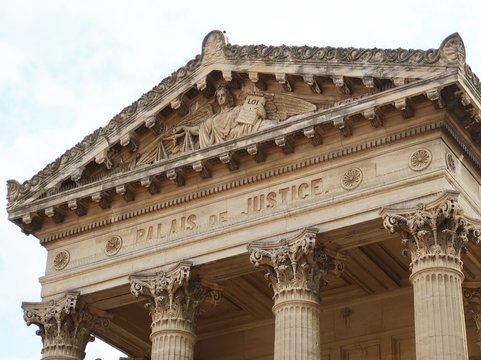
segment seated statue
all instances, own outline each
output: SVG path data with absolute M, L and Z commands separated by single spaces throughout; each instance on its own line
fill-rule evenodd
M 204 148 L 228 140 L 240 137 L 258 130 L 266 116 L 266 112 L 264 107 L 265 99 L 260 96 L 248 96 L 246 103 L 242 106 L 234 106 L 234 98 L 226 85 L 220 85 L 215 93 L 217 104 L 219 105 L 220 111 L 199 124 L 194 126 L 187 126 L 185 125 L 177 127 L 173 136 L 176 138 L 184 137 L 184 142 L 193 135 L 198 137 L 199 147 Z
M 223 83 L 217 87 L 215 94 L 215 102 L 218 106 L 218 112 L 213 112 L 212 104 L 209 103 L 189 113 L 174 127 L 167 129 L 161 136 L 159 142 L 153 143 L 142 151 L 136 159 L 136 166 L 153 163 L 169 157 L 201 149 L 262 130 L 276 125 L 290 117 L 297 115 L 315 111 L 317 106 L 291 94 L 277 94 L 265 92 L 259 93 L 248 93 L 242 104 L 235 106 L 234 97 L 227 85 Z

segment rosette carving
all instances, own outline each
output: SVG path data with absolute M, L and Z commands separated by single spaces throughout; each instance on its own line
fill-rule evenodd
M 39 327 L 37 335 L 41 336 L 43 345 L 42 353 L 45 357 L 49 355 L 53 356 L 61 354 L 75 356 L 76 358 L 83 359 L 85 355 L 85 348 L 88 342 L 95 340 L 91 334 L 95 329 L 106 327 L 110 324 L 107 317 L 94 315 L 90 312 L 87 306 L 78 302 L 79 296 L 79 292 L 68 292 L 60 299 L 56 300 L 52 300 L 46 303 L 31 303 L 25 302 L 21 305 L 24 312 L 24 319 L 28 325 L 34 324 Z
M 196 317 L 203 311 L 202 306 L 207 303 L 215 305 L 220 301 L 221 291 L 218 286 L 211 284 L 207 284 L 191 278 L 191 263 L 182 262 L 175 268 L 167 272 L 162 271 L 152 275 L 135 275 L 130 277 L 131 287 L 131 292 L 137 297 L 144 294 L 152 299 L 146 307 L 150 310 L 154 324 L 163 320 L 169 319 L 186 320 L 195 325 Z
M 317 230 L 307 229 L 298 236 L 290 240 L 282 240 L 277 243 L 253 243 L 249 245 L 248 249 L 250 253 L 250 260 L 256 267 L 261 266 L 267 269 L 265 276 L 274 290 L 274 296 L 277 300 L 281 294 L 294 291 L 302 291 L 319 296 L 320 289 L 327 285 L 326 274 L 331 273 L 340 274 L 343 270 L 343 264 L 340 260 L 329 255 L 325 249 L 317 239 Z
M 106 255 L 111 256 L 112 256 L 118 253 L 122 247 L 122 238 L 119 236 L 114 236 L 108 240 L 105 246 L 105 251 Z
M 449 168 L 447 169 L 453 173 L 456 173 L 456 163 L 452 154 L 450 153 L 446 153 L 445 159 L 446 163 L 446 167 Z
M 420 171 L 425 169 L 431 164 L 432 160 L 432 156 L 431 152 L 427 149 L 419 149 L 412 153 L 409 159 L 409 166 L 412 170 L 416 171 Z
M 67 250 L 63 250 L 59 252 L 58 252 L 55 257 L 53 263 L 53 265 L 54 269 L 58 271 L 64 269 L 68 264 L 70 260 L 70 254 Z
M 341 186 L 346 190 L 351 190 L 357 188 L 361 183 L 363 179 L 363 175 L 362 171 L 358 168 L 352 168 L 345 172 L 341 178 Z
M 411 255 L 411 270 L 424 260 L 446 259 L 457 267 L 462 268 L 461 254 L 466 252 L 466 242 L 478 243 L 481 235 L 481 223 L 465 216 L 457 200 L 458 193 L 448 192 L 438 201 L 428 205 L 420 204 L 414 209 L 401 210 L 383 209 L 382 214 L 385 228 L 392 233 L 396 232 L 402 235 L 403 253 Z

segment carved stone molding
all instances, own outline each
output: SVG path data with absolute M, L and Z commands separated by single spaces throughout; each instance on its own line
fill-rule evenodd
M 418 149 L 410 155 L 409 162 L 409 166 L 412 170 L 416 171 L 420 171 L 425 169 L 431 164 L 432 160 L 432 156 L 431 152 L 427 149 Z
M 442 57 L 448 62 L 454 63 L 458 63 L 464 66 L 466 56 L 464 43 L 458 33 L 454 33 L 446 38 L 442 43 L 440 47 L 440 52 Z
M 465 217 L 457 199 L 460 193 L 449 191 L 436 201 L 430 204 L 420 204 L 415 208 L 401 210 L 391 209 L 382 209 L 382 215 L 385 228 L 392 233 L 399 233 L 402 238 L 402 243 L 405 248 L 403 253 L 411 255 L 411 268 L 413 272 L 422 269 L 429 264 L 433 266 L 437 265 L 449 267 L 461 271 L 462 267 L 461 254 L 466 252 L 466 242 L 478 243 L 481 235 L 481 222 Z
M 456 162 L 453 155 L 449 152 L 446 152 L 445 158 L 446 164 L 447 169 L 454 174 L 456 173 Z
M 363 179 L 363 175 L 362 171 L 358 168 L 350 168 L 352 169 L 347 170 L 343 175 L 340 182 L 342 187 L 346 190 L 352 190 L 358 187 L 361 183 Z
M 95 315 L 90 311 L 86 305 L 79 303 L 79 292 L 67 292 L 63 297 L 57 300 L 52 300 L 46 303 L 31 303 L 25 302 L 21 304 L 24 311 L 24 319 L 28 325 L 34 324 L 39 327 L 37 334 L 42 337 L 43 348 L 42 350 L 43 358 L 68 358 L 83 359 L 85 356 L 85 348 L 88 342 L 93 340 L 92 331 L 109 326 L 109 321 L 108 316 Z
M 59 252 L 58 252 L 55 257 L 53 263 L 53 265 L 54 269 L 58 271 L 64 269 L 68 264 L 70 260 L 70 254 L 67 250 L 63 250 Z
M 112 256 L 118 253 L 122 247 L 122 238 L 119 236 L 114 236 L 108 240 L 105 246 L 105 254 L 108 256 Z
M 202 62 L 208 64 L 214 62 L 215 60 L 222 59 L 224 54 L 223 53 L 223 49 L 227 43 L 226 38 L 222 32 L 216 30 L 212 31 L 204 38 L 202 46 Z
M 147 306 L 152 314 L 152 327 L 166 320 L 188 320 L 193 328 L 195 325 L 196 318 L 202 310 L 203 306 L 208 303 L 215 305 L 220 301 L 221 291 L 219 287 L 211 284 L 207 285 L 197 280 L 191 278 L 191 270 L 192 264 L 187 262 L 181 262 L 173 269 L 167 272 L 162 271 L 152 275 L 133 275 L 130 277 L 131 291 L 136 297 L 145 295 L 152 299 Z
M 303 293 L 308 294 L 319 302 L 320 289 L 327 284 L 326 277 L 328 273 L 340 274 L 343 270 L 343 263 L 337 258 L 330 256 L 326 250 L 317 239 L 317 231 L 313 229 L 307 229 L 299 235 L 289 240 L 284 239 L 276 243 L 253 243 L 249 244 L 248 249 L 250 256 L 250 260 L 256 267 L 261 266 L 267 270 L 266 277 L 270 283 L 274 291 L 274 298 L 276 302 L 290 294 L 295 293 L 299 294 Z

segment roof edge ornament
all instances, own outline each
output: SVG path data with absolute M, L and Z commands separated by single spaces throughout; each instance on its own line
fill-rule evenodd
M 213 30 L 206 35 L 202 43 L 202 63 L 207 64 L 213 63 L 217 60 L 225 58 L 223 50 L 225 46 L 228 42 L 224 32 L 217 30 Z
M 455 32 L 444 39 L 441 44 L 439 48 L 442 57 L 446 62 L 451 63 L 458 63 L 463 66 L 466 64 L 466 53 L 464 43 L 459 33 Z

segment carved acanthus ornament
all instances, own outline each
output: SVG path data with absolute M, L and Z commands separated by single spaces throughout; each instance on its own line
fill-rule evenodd
M 63 298 L 56 300 L 52 300 L 46 303 L 31 303 L 25 302 L 21 305 L 24 312 L 24 319 L 28 325 L 34 324 L 39 327 L 37 335 L 41 336 L 43 344 L 42 353 L 44 357 L 61 355 L 74 358 L 83 359 L 85 355 L 85 348 L 88 342 L 93 341 L 92 331 L 109 326 L 109 318 L 105 315 L 95 315 L 89 310 L 87 306 L 78 302 L 79 292 L 67 292 Z
M 449 192 L 439 201 L 430 205 L 419 204 L 416 208 L 401 211 L 391 210 L 383 210 L 384 227 L 392 233 L 396 232 L 401 234 L 404 247 L 404 254 L 411 254 L 411 268 L 413 272 L 422 267 L 423 263 L 435 263 L 439 260 L 443 260 L 444 265 L 452 267 L 458 270 L 462 270 L 461 254 L 465 252 L 467 242 L 479 243 L 481 233 L 481 225 L 478 221 L 465 217 L 457 199 L 459 193 Z
M 131 276 L 130 280 L 131 284 L 131 292 L 137 297 L 144 294 L 152 299 L 147 306 L 151 313 L 153 326 L 162 321 L 175 320 L 186 320 L 194 327 L 196 318 L 199 314 L 203 312 L 203 305 L 207 303 L 215 305 L 220 301 L 221 293 L 220 288 L 214 285 L 205 285 L 199 281 L 191 278 L 191 263 L 182 262 L 175 268 L 167 272 L 160 271 L 154 275 L 139 275 Z
M 330 256 L 326 250 L 317 239 L 317 230 L 307 229 L 300 235 L 290 240 L 284 239 L 277 243 L 264 244 L 258 243 L 253 243 L 249 245 L 248 249 L 250 253 L 250 260 L 256 267 L 261 266 L 267 269 L 266 278 L 270 283 L 274 291 L 274 297 L 276 301 L 284 295 L 290 293 L 309 293 L 318 298 L 320 293 L 320 289 L 327 285 L 326 274 L 331 273 L 340 274 L 343 270 L 343 264 L 340 260 Z

